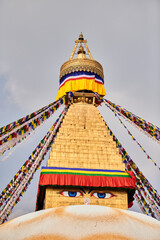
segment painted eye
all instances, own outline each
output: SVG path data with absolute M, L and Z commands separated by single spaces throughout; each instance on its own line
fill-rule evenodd
M 67 197 L 77 197 L 82 196 L 81 192 L 75 191 L 62 191 L 60 194 Z
M 104 198 L 108 199 L 114 196 L 113 194 L 109 193 L 104 193 L 96 192 L 91 195 L 97 198 L 101 198 L 104 199 Z

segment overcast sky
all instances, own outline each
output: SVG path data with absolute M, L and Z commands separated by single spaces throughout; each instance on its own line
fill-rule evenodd
M 75 0 L 16 0 L 12 1 L 6 0 L 0 0 L 0 113 L 0 126 L 3 126 L 28 114 L 50 103 L 55 100 L 58 89 L 59 74 L 61 65 L 69 58 L 74 46 L 74 40 L 77 39 L 81 30 L 88 41 L 88 46 L 94 59 L 100 62 L 103 66 L 105 79 L 106 98 L 122 106 L 137 115 L 154 124 L 159 126 L 160 112 L 160 36 L 160 1 L 152 0 L 84 0 L 79 1 Z M 131 139 L 118 121 L 106 107 L 100 107 L 100 111 L 109 126 L 132 158 L 140 168 L 144 174 L 150 181 L 153 186 L 160 192 L 160 177 L 159 172 L 151 162 Z M 46 124 L 16 149 L 10 157 L 3 162 L 0 162 L 0 190 L 3 190 L 43 137 L 58 115 L 58 112 L 52 119 L 48 120 Z M 11 218 L 23 214 L 34 211 L 40 170 L 35 175 L 28 190 L 23 196 L 20 203 L 16 206 Z M 158 144 L 136 129 L 126 123 L 129 128 L 135 137 L 142 145 L 149 155 L 160 165 L 160 149 Z M 132 210 L 139 211 L 136 203 Z M 46 159 L 42 165 L 46 165 Z

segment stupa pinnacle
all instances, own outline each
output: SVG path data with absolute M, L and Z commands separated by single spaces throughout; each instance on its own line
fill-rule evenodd
M 75 42 L 75 46 L 69 60 L 64 63 L 61 67 L 60 71 L 59 86 L 59 90 L 57 96 L 57 100 L 68 92 L 73 91 L 71 92 L 80 91 L 85 91 L 96 92 L 103 97 L 106 93 L 104 86 L 104 78 L 103 69 L 100 63 L 93 59 L 87 44 L 87 40 L 84 40 L 82 33 L 81 33 L 79 37 Z

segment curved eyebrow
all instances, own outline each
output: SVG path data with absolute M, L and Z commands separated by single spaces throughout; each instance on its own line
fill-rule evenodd
M 91 191 L 95 190 L 93 189 L 95 188 L 91 188 L 88 192 L 88 194 L 92 192 Z M 78 188 L 83 191 L 83 193 L 87 194 L 86 193 L 86 191 L 82 188 Z
M 95 188 L 91 188 L 88 192 L 88 194 L 92 192 L 91 191 L 95 190 L 93 189 Z
M 84 189 L 80 187 L 79 189 L 84 193 L 86 194 L 85 190 Z

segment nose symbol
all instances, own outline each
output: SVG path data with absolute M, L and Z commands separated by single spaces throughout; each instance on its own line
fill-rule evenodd
M 90 203 L 90 199 L 88 198 L 84 198 L 84 203 L 85 205 L 89 205 Z

